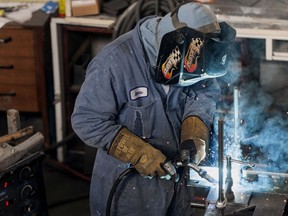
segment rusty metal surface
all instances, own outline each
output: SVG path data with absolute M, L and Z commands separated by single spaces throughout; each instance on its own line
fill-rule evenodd
M 287 202 L 288 195 L 275 194 L 263 193 L 253 193 L 253 195 L 251 201 L 251 205 L 256 205 L 253 216 L 262 216 L 269 215 L 278 216 L 282 216 Z
M 0 172 L 1 172 L 8 168 L 18 161 L 27 153 L 31 150 L 39 147 L 43 144 L 44 138 L 44 136 L 39 132 L 38 132 L 33 135 L 21 143 L 16 146 L 12 146 L 7 143 L 4 143 L 0 144 Z
M 237 179 L 234 171 L 235 184 L 231 187 L 234 194 L 235 199 L 225 202 L 224 215 L 244 216 L 277 216 L 288 215 L 286 207 L 288 196 L 288 180 L 285 173 L 266 172 L 258 170 L 252 171 L 250 169 L 249 173 L 253 173 L 253 175 L 259 174 L 257 178 L 253 178 L 253 182 L 241 177 Z M 191 171 L 188 185 L 195 188 L 198 188 L 198 191 L 204 190 L 209 191 L 204 194 L 198 194 L 196 189 L 196 195 L 201 202 L 197 202 L 200 204 L 205 208 L 206 214 L 204 215 L 213 215 L 215 216 L 222 215 L 215 209 L 218 197 L 218 187 L 198 177 Z M 217 167 L 201 167 L 204 169 L 217 180 Z M 197 203 L 194 199 L 192 206 L 196 206 Z M 244 174 L 247 178 L 247 173 Z M 205 205 L 202 204 L 204 200 Z M 201 195 L 203 196 L 201 200 Z

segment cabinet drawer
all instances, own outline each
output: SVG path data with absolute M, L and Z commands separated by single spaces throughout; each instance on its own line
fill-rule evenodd
M 5 111 L 9 109 L 16 109 L 20 111 L 27 112 L 38 112 L 39 110 L 38 104 L 37 101 L 37 91 L 36 86 L 32 85 L 5 85 L 1 84 L 0 87 L 0 109 L 1 111 Z
M 7 84 L 36 84 L 35 69 L 35 64 L 34 59 L 30 58 L 0 58 L 0 83 Z
M 1 29 L 0 32 L 0 56 L 16 56 L 30 57 L 34 56 L 34 38 L 33 31 L 29 30 L 19 29 L 8 29 L 10 30 L 5 29 Z
M 17 47 L 8 48 L 4 48 L 0 46 L 0 58 L 2 58 L 6 56 L 15 57 L 34 57 L 35 53 L 33 47 L 23 47 L 15 48 Z

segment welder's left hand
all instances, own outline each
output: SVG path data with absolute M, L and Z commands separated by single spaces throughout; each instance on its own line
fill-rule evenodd
M 206 154 L 206 149 L 208 144 L 209 136 L 209 130 L 207 126 L 205 124 L 199 117 L 191 116 L 187 118 L 186 118 L 182 124 L 181 133 L 180 153 L 180 157 L 183 164 L 186 164 L 190 162 L 197 164 L 197 165 L 205 158 Z
M 205 145 L 206 147 L 205 141 L 197 138 L 193 140 L 190 140 L 192 139 L 186 140 L 180 144 L 180 157 L 181 161 L 184 165 L 189 163 L 190 162 L 197 164 L 198 164 L 205 158 L 206 154 Z

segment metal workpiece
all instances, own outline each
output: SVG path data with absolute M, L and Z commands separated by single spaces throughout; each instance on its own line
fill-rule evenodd
M 280 216 L 287 215 L 287 209 L 285 213 L 285 211 L 288 195 L 283 194 L 261 193 L 253 192 L 252 197 L 250 201 L 250 206 L 256 206 L 255 210 L 254 211 L 253 216 L 272 216 L 270 215 L 276 216 Z
M 228 201 L 230 201 L 234 200 L 235 196 L 234 197 L 234 192 L 232 191 L 233 181 L 232 175 L 231 173 L 232 171 L 231 156 L 227 156 L 226 159 L 226 165 L 227 175 L 225 181 L 225 187 L 224 192 L 225 190 L 225 196 Z
M 235 215 L 258 216 L 279 216 L 288 215 L 288 209 L 287 205 L 288 199 L 288 173 L 272 172 L 272 167 L 264 164 L 260 164 L 247 161 L 238 160 L 233 158 L 229 155 L 224 155 L 224 118 L 220 116 L 218 123 L 218 167 L 205 167 L 201 166 L 191 167 L 192 169 L 190 176 L 190 186 L 197 188 L 195 191 L 208 190 L 203 198 L 199 200 L 199 194 L 204 194 L 200 191 L 198 195 L 199 204 L 194 199 L 191 203 L 192 207 L 199 208 L 202 206 L 205 212 L 204 216 L 226 216 Z M 213 178 L 218 179 L 218 184 L 207 184 L 211 182 L 201 180 L 195 173 L 202 169 L 210 173 Z
M 245 170 L 239 175 L 241 176 L 236 175 L 231 158 L 229 156 L 224 159 L 226 162 L 226 169 L 223 171 L 226 175 L 225 182 L 225 186 L 220 195 L 218 195 L 219 191 L 219 187 L 206 184 L 204 187 L 200 186 L 200 188 L 207 190 L 209 186 L 209 191 L 204 199 L 206 204 L 199 205 L 205 210 L 205 216 L 228 216 L 232 215 L 261 216 L 279 216 L 288 215 L 287 212 L 286 204 L 288 200 L 288 174 L 270 172 L 258 170 L 254 170 L 248 166 L 244 166 Z M 205 169 L 215 177 L 217 175 L 218 167 L 198 167 Z M 253 182 L 245 179 L 250 176 L 257 176 Z M 275 185 L 278 183 L 283 185 L 286 181 L 286 192 L 284 187 Z M 268 180 L 272 181 L 268 184 L 276 184 L 270 187 L 266 185 Z M 191 207 L 197 206 L 197 203 L 192 203 Z M 191 186 L 197 187 L 197 180 L 196 183 Z M 234 176 L 236 181 L 232 180 Z M 194 173 L 193 177 L 195 177 Z
M 259 175 L 259 182 L 249 182 L 242 178 L 240 185 L 235 185 L 235 188 L 233 190 L 234 199 L 230 199 L 225 192 L 224 201 L 219 203 L 218 188 L 214 187 L 215 188 L 211 187 L 207 196 L 205 200 L 205 216 L 212 215 L 216 216 L 223 215 L 228 216 L 232 215 L 261 216 L 280 216 L 287 215 L 287 211 L 286 206 L 288 197 L 287 192 L 285 193 L 279 191 L 278 193 L 272 190 L 272 188 L 264 190 L 265 185 L 260 185 L 261 183 L 260 179 L 265 177 Z M 277 173 L 265 172 L 259 172 L 264 175 L 277 175 Z M 254 175 L 258 172 L 251 171 Z M 227 183 L 226 186 L 224 191 L 228 188 Z M 286 175 L 281 175 L 281 177 L 286 177 Z M 273 182 L 275 183 L 275 179 Z
M 218 162 L 217 167 L 209 167 L 197 166 L 194 164 L 189 165 L 190 169 L 190 180 L 188 186 L 194 187 L 196 199 L 191 200 L 191 206 L 195 208 L 203 208 L 204 212 L 204 216 L 228 216 L 232 215 L 259 216 L 279 216 L 288 215 L 288 173 L 273 172 L 272 164 L 263 164 L 252 161 L 244 161 L 232 158 L 233 156 L 224 153 L 224 116 L 221 116 L 218 121 Z M 218 180 L 218 184 L 211 184 L 211 181 L 202 178 L 201 170 L 208 172 L 212 178 Z M 245 143 L 253 139 L 258 139 L 258 135 L 245 140 Z
M 194 200 L 191 202 L 191 206 L 195 208 L 203 208 L 205 212 L 205 216 L 239 215 L 254 216 L 279 216 L 288 215 L 287 212 L 286 205 L 288 196 L 288 174 L 270 172 L 258 170 L 254 170 L 250 167 L 246 170 L 242 171 L 242 175 L 239 170 L 240 176 L 236 175 L 235 169 L 239 167 L 233 167 L 233 163 L 228 164 L 228 168 L 231 164 L 231 176 L 233 184 L 231 182 L 230 175 L 227 171 L 227 162 L 223 173 L 226 174 L 225 182 L 225 186 L 223 190 L 223 202 L 219 202 L 218 189 L 217 184 L 212 184 L 196 175 L 194 170 L 191 171 L 190 180 L 190 185 L 188 186 L 194 187 L 194 190 L 199 191 L 198 198 L 198 202 Z M 218 167 L 206 167 L 200 166 L 199 168 L 207 171 L 215 178 L 217 178 L 218 171 Z M 248 181 L 244 177 L 251 176 L 249 175 L 258 176 L 256 181 Z M 227 195 L 228 191 L 233 192 L 233 199 Z M 199 194 L 204 194 L 201 200 L 199 198 Z M 268 187 L 268 179 L 270 182 Z M 227 157 L 224 161 L 227 161 Z M 205 190 L 205 193 L 201 192 Z
M 220 209 L 221 207 L 221 209 L 225 208 L 226 199 L 223 190 L 223 164 L 224 158 L 223 160 L 224 154 L 224 142 L 223 144 L 224 136 L 224 118 L 221 117 L 218 121 L 218 167 L 219 171 L 218 188 L 218 198 L 216 203 L 216 207 Z
M 249 178 L 249 175 L 253 175 L 258 176 L 257 178 L 258 180 L 259 175 L 264 176 L 269 176 L 273 178 L 274 177 L 278 177 L 287 178 L 288 180 L 288 174 L 286 173 L 276 172 L 272 172 L 261 170 L 246 169 L 242 169 L 242 177 L 245 178 Z
M 263 216 L 280 216 L 287 215 L 287 210 L 285 210 L 288 196 L 287 194 L 267 193 L 249 191 L 245 191 L 243 188 L 243 191 L 239 190 L 234 191 L 235 195 L 235 199 L 231 201 L 227 201 L 227 203 L 221 204 L 226 207 L 221 209 L 216 207 L 215 198 L 217 198 L 217 192 L 212 190 L 207 198 L 206 203 L 205 216 L 214 215 L 216 216 L 221 215 L 230 216 L 230 215 Z
M 209 204 L 206 209 L 204 216 L 224 216 L 224 213 L 223 209 L 219 209 L 215 207 L 215 204 Z
M 227 160 L 227 157 L 230 157 L 230 158 L 229 159 L 231 162 L 239 164 L 244 165 L 251 167 L 251 168 L 256 166 L 256 164 L 252 162 L 249 162 L 238 160 L 232 158 L 229 156 L 227 156 L 223 159 L 226 160 Z
M 224 119 L 222 116 L 218 121 L 218 196 L 216 200 L 214 196 L 212 200 L 206 200 L 206 205 L 207 207 L 205 212 L 205 216 L 224 216 L 224 212 L 227 204 L 227 199 L 223 190 L 223 176 L 224 146 L 223 142 L 224 138 Z M 213 188 L 212 193 L 213 195 L 217 194 L 215 188 Z

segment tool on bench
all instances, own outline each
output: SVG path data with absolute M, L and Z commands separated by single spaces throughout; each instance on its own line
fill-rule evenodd
M 15 164 L 27 154 L 34 150 L 42 145 L 44 140 L 44 136 L 39 132 L 35 133 L 33 126 L 29 126 L 21 129 L 20 122 L 20 116 L 18 110 L 13 109 L 9 109 L 7 112 L 7 118 L 8 134 L 0 137 L 0 173 Z
M 24 128 L 13 133 L 5 135 L 1 137 L 0 138 L 0 172 L 4 170 L 15 163 L 19 160 L 27 153 L 31 150 L 37 147 L 41 144 L 43 143 L 44 139 L 43 135 L 39 132 L 36 133 L 24 141 L 14 146 L 8 143 L 10 142 L 23 137 L 31 134 L 34 132 L 34 128 L 31 126 L 28 127 Z
M 0 144 L 7 142 L 9 142 L 31 134 L 34 132 L 34 127 L 32 126 L 28 126 L 28 127 L 21 129 L 13 133 L 5 135 L 0 137 Z

